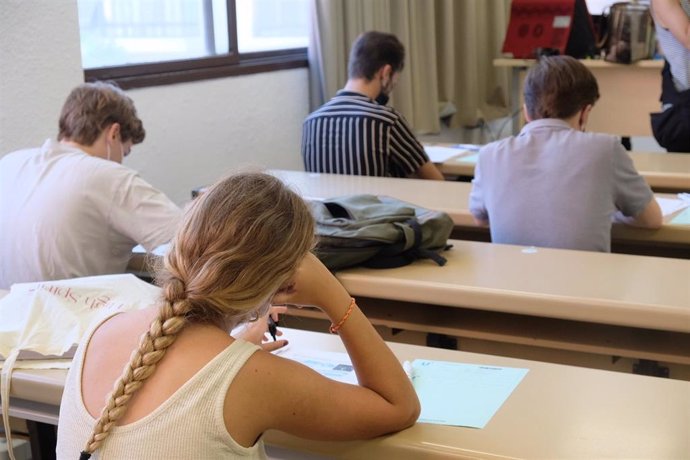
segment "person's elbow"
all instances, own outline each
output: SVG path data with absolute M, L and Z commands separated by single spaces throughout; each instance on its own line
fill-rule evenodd
M 430 161 L 423 165 L 417 170 L 416 175 L 419 179 L 434 180 L 446 180 L 442 173 L 436 165 Z
M 404 428 L 410 427 L 415 424 L 419 417 L 421 412 L 421 404 L 416 394 L 415 394 L 413 399 L 410 403 L 406 409 L 405 414 L 403 421 Z
M 479 227 L 489 227 L 489 220 L 488 215 L 484 212 L 472 209 L 470 209 L 470 212 L 474 220 L 475 224 Z
M 660 229 L 663 224 L 663 215 L 660 207 L 656 199 L 653 198 L 644 209 L 643 211 L 633 218 L 632 224 L 636 226 L 651 229 Z
M 389 428 L 389 432 L 395 432 L 403 430 L 415 424 L 418 419 L 421 412 L 421 405 L 416 394 L 411 395 L 404 403 L 400 403 L 396 409 L 396 414 Z

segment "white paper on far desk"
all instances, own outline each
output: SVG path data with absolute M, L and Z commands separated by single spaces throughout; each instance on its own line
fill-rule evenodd
M 449 147 L 437 146 L 424 146 L 425 151 L 429 157 L 432 163 L 443 163 L 449 159 L 459 155 L 467 152 L 467 149 Z
M 153 254 L 160 257 L 164 256 L 167 251 L 169 247 L 169 243 L 164 243 L 154 249 Z M 132 250 L 132 253 L 139 254 L 146 254 L 146 251 L 144 247 L 140 245 L 136 245 Z

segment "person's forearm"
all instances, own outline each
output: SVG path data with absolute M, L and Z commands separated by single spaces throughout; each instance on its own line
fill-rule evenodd
M 402 413 L 407 414 L 410 418 L 410 423 L 416 419 L 419 411 L 419 405 L 416 394 L 410 380 L 406 374 L 397 358 L 385 343 L 369 321 L 355 303 L 349 316 L 342 324 L 337 332 L 340 336 L 353 364 L 361 386 L 371 389 Z M 339 296 L 335 301 L 345 305 L 332 306 L 324 309 L 331 319 L 333 324 L 338 324 L 347 312 L 351 299 Z
M 351 315 L 338 331 L 351 359 L 361 385 L 374 391 L 402 413 L 407 414 L 411 424 L 419 414 L 419 403 L 411 382 L 397 358 L 386 344 L 360 309 L 355 305 Z

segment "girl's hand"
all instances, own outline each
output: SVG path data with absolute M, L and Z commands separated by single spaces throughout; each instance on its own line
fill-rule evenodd
M 327 313 L 334 309 L 346 308 L 350 302 L 350 296 L 333 274 L 321 263 L 315 255 L 308 253 L 304 258 L 292 279 L 277 291 L 273 298 L 272 305 L 311 305 L 319 307 Z
M 272 338 L 268 336 L 268 317 L 270 316 L 273 320 L 277 322 L 280 314 L 287 312 L 287 307 L 283 306 L 271 306 L 268 313 L 260 318 L 256 321 L 245 323 L 233 331 L 233 335 L 244 340 L 261 346 L 266 351 L 270 352 L 283 347 L 288 344 L 287 340 L 280 340 L 272 341 Z M 275 336 L 281 336 L 283 331 L 277 330 Z

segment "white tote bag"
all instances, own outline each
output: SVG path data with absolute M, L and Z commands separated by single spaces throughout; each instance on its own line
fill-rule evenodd
M 146 308 L 160 299 L 160 289 L 141 280 L 130 274 L 89 277 L 55 281 L 15 284 L 7 295 L 0 300 L 0 356 L 4 357 L 0 382 L 0 395 L 2 406 L 3 420 L 10 449 L 10 458 L 14 459 L 9 428 L 9 401 L 11 374 L 20 353 L 71 357 L 75 346 L 80 342 L 91 323 L 114 311 L 122 311 Z

